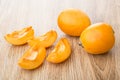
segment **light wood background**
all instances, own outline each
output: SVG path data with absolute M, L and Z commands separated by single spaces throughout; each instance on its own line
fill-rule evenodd
M 0 80 L 120 80 L 120 0 L 0 0 Z M 20 68 L 17 64 L 18 59 L 22 56 L 24 52 L 28 49 L 28 45 L 20 46 L 13 46 L 5 41 L 4 36 L 6 34 L 11 32 L 15 30 L 22 29 L 23 27 L 30 26 L 28 25 L 32 25 L 35 30 L 35 35 L 40 35 L 52 29 L 57 31 L 59 36 L 59 37 L 56 42 L 62 37 L 67 37 L 71 44 L 72 48 L 72 53 L 69 59 L 64 62 L 60 64 L 53 64 L 46 61 L 38 68 L 34 70 L 24 70 Z M 63 9 L 74 8 L 80 9 L 87 13 L 91 19 L 92 23 L 100 22 L 104 22 L 108 23 L 112 25 L 115 32 L 116 41 L 115 45 L 112 50 L 107 53 L 108 54 L 100 55 L 91 55 L 85 52 L 83 48 L 78 45 L 79 41 L 79 37 L 71 37 L 66 35 L 60 31 L 57 25 L 57 16 Z M 53 46 L 47 49 L 47 53 L 49 53 L 53 47 Z

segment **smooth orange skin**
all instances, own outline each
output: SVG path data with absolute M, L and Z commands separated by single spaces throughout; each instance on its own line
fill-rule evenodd
M 60 40 L 50 54 L 48 55 L 47 60 L 48 61 L 52 63 L 60 63 L 64 61 L 69 58 L 69 57 L 71 53 L 71 49 L 70 44 L 66 38 L 61 38 Z
M 28 40 L 32 39 L 34 36 L 34 31 L 31 26 L 29 27 L 27 27 L 21 30 L 17 31 L 15 31 L 10 34 L 5 35 L 5 37 L 6 41 L 14 45 L 21 45 L 26 44 Z
M 61 30 L 65 33 L 71 36 L 80 36 L 83 30 L 88 27 L 91 23 L 91 22 L 88 16 L 87 17 L 87 13 L 86 15 L 83 11 L 75 9 L 68 9 L 63 11 L 59 14 L 58 19 L 58 25 Z
M 103 23 L 97 23 L 95 24 L 94 24 L 85 29 L 82 33 L 80 37 L 80 42 L 81 40 L 82 45 L 87 52 L 93 54 L 103 54 L 108 51 L 112 48 L 115 42 L 115 38 L 114 33 L 112 28 L 109 24 Z
M 18 62 L 18 64 L 21 68 L 26 69 L 34 69 L 40 66 L 43 62 L 46 56 L 46 49 L 43 47 L 38 46 L 34 45 L 34 46 L 27 50 L 24 54 L 20 59 Z
M 43 35 L 38 37 L 36 37 L 28 41 L 28 43 L 31 47 L 32 46 L 37 43 L 38 43 L 43 47 L 47 47 L 45 48 L 49 47 L 56 41 L 57 37 L 57 32 L 52 30 Z

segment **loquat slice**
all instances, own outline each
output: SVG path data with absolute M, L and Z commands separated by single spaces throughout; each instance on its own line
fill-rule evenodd
M 56 41 L 57 37 L 57 32 L 52 30 L 48 32 L 47 33 L 42 35 L 42 36 L 37 37 L 30 40 L 28 42 L 29 45 L 32 46 L 36 43 L 40 43 L 39 44 L 44 47 L 49 47 Z
M 18 64 L 21 68 L 26 69 L 34 69 L 40 66 L 43 62 L 45 58 L 46 54 L 46 49 L 43 47 L 38 46 L 40 45 L 34 45 L 34 46 L 27 50 L 24 54 L 20 59 L 18 62 Z
M 50 54 L 48 55 L 47 60 L 48 61 L 54 63 L 59 63 L 65 61 L 68 57 L 69 59 L 69 57 L 71 53 L 71 49 L 70 44 L 66 38 L 61 38 L 60 40 Z
M 34 31 L 31 26 L 29 27 L 24 28 L 21 30 L 15 31 L 10 34 L 5 35 L 5 37 L 6 41 L 7 41 L 12 44 L 15 45 L 22 45 L 26 43 L 28 43 L 26 42 L 34 37 Z

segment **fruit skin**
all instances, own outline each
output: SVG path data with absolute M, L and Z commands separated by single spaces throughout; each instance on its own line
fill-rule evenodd
M 48 61 L 52 63 L 60 63 L 64 61 L 68 58 L 69 58 L 69 57 L 71 53 L 71 49 L 70 44 L 66 38 L 61 38 L 60 40 L 50 54 L 48 55 L 47 60 Z
M 5 37 L 3 38 L 7 39 L 5 40 L 12 44 L 15 45 L 21 45 L 26 44 L 28 40 L 32 39 L 34 36 L 34 29 L 33 31 L 32 26 L 28 27 L 21 29 L 23 30 L 15 31 L 10 34 L 5 35 Z
M 115 38 L 113 29 L 112 28 L 109 24 L 105 23 L 97 23 L 95 24 L 94 24 L 85 29 L 82 33 L 80 37 L 80 42 L 81 40 L 82 45 L 87 52 L 93 54 L 102 54 L 110 50 L 113 46 L 115 42 Z
M 58 25 L 61 30 L 65 33 L 72 36 L 80 36 L 83 30 L 88 27 L 91 23 L 91 22 L 88 16 L 87 17 L 87 13 L 86 15 L 83 11 L 75 9 L 68 9 L 63 11 L 59 14 L 58 19 Z
M 31 47 L 32 46 L 36 43 L 38 43 L 42 46 L 47 48 L 48 47 L 49 47 L 56 41 L 57 37 L 57 32 L 53 30 L 50 30 L 50 31 L 43 35 L 42 36 L 36 37 L 28 41 L 28 43 Z
M 34 45 L 34 46 L 27 50 L 24 54 L 20 59 L 18 62 L 18 64 L 21 68 L 26 69 L 34 69 L 40 66 L 43 62 L 45 58 L 46 54 L 46 49 L 43 47 L 38 46 Z

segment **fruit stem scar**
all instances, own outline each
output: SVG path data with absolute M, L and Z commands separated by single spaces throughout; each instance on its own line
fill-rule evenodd
M 112 28 L 113 33 L 115 33 L 115 32 Z
M 84 48 L 81 42 L 79 42 L 79 46 L 82 46 L 80 47 Z

